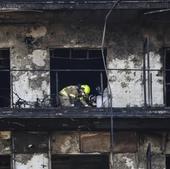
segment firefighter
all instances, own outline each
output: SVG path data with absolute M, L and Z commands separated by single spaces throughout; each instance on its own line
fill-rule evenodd
M 89 85 L 85 84 L 86 85 L 71 85 L 64 88 L 59 92 L 59 97 L 61 105 L 62 106 L 67 106 L 72 107 L 74 106 L 87 107 L 89 106 L 88 101 L 88 97 L 90 93 L 90 89 Z

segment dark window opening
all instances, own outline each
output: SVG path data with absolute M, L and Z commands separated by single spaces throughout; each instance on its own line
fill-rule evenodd
M 78 49 L 68 48 L 66 49 L 60 48 L 58 49 L 54 49 L 50 51 L 50 55 L 51 57 L 50 61 L 51 73 L 50 78 L 51 76 L 51 92 L 52 100 L 54 100 L 53 104 L 56 104 L 57 93 L 63 88 L 70 85 L 87 84 L 91 87 L 91 94 L 93 95 L 97 95 L 97 90 L 95 89 L 99 86 L 102 92 L 107 86 L 107 83 L 106 74 L 105 74 L 103 61 L 102 54 L 100 49 Z M 105 57 L 106 55 L 106 49 L 105 51 Z
M 40 153 L 47 153 L 48 151 L 48 140 L 47 133 L 45 132 L 14 132 L 13 135 L 14 141 L 15 153 L 19 154 L 23 154 Z
M 10 54 L 9 49 L 0 49 L 0 82 L 1 80 L 0 87 L 0 107 L 9 107 L 10 105 Z
M 108 156 L 104 155 L 74 155 L 66 156 L 52 155 L 52 169 L 109 169 L 109 160 Z
M 10 162 L 11 160 L 9 155 L 0 155 L 0 169 L 10 169 L 10 165 L 11 167 Z
M 170 155 L 167 155 L 166 158 L 166 169 L 170 169 Z

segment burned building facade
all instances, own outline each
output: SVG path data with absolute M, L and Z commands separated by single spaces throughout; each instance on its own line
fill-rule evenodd
M 77 168 L 100 169 L 170 169 L 170 134 L 169 130 L 170 114 L 169 109 L 170 103 L 169 99 L 170 63 L 170 24 L 169 20 L 170 12 L 170 1 L 164 1 L 104 1 L 64 1 L 28 0 L 22 1 L 18 0 L 12 1 L 0 1 L 0 110 L 0 168 L 9 169 L 57 169 Z M 85 83 L 89 84 L 93 95 L 97 95 L 95 89 L 99 86 L 102 92 L 110 86 L 112 94 L 112 107 L 106 105 L 85 108 L 79 107 L 61 107 L 58 100 L 58 91 L 67 85 Z M 104 25 L 108 11 L 114 6 L 107 20 L 103 46 L 102 45 L 102 37 L 104 33 Z M 104 51 L 104 56 L 101 51 L 102 46 Z M 108 71 L 105 70 L 104 60 Z

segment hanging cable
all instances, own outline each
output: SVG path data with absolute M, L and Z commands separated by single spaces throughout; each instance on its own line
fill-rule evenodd
M 121 0 L 117 0 L 113 5 L 109 11 L 107 13 L 105 17 L 104 25 L 103 30 L 102 39 L 101 48 L 102 56 L 104 67 L 106 74 L 107 81 L 108 85 L 108 90 L 110 101 L 110 106 L 108 106 L 112 108 L 112 96 L 111 87 L 109 81 L 108 72 L 105 59 L 104 47 L 106 32 L 107 26 L 107 22 L 110 15 L 114 8 L 116 8 L 116 7 L 119 3 Z
M 105 17 L 104 25 L 103 30 L 102 39 L 101 48 L 102 56 L 104 67 L 106 74 L 107 81 L 108 87 L 108 107 L 110 107 L 111 117 L 111 132 L 110 130 L 111 134 L 111 142 L 110 149 L 111 147 L 111 152 L 113 152 L 113 146 L 114 138 L 113 123 L 113 117 L 112 102 L 112 93 L 111 86 L 109 81 L 108 70 L 106 64 L 105 58 L 104 47 L 106 32 L 107 27 L 107 23 L 108 19 L 112 12 L 114 8 L 116 8 L 119 4 L 121 0 L 116 0 L 118 1 L 114 2 L 113 6 L 111 8 L 107 13 Z
M 168 12 L 170 11 L 169 7 L 168 9 L 155 10 L 153 11 L 145 12 L 144 15 L 157 14 L 157 13 Z

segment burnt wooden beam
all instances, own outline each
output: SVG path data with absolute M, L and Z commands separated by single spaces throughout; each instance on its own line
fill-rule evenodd
M 0 130 L 3 131 L 110 131 L 111 129 L 110 120 L 109 118 L 105 119 L 95 119 L 97 118 L 92 119 L 84 118 L 86 119 L 72 118 L 52 119 L 34 119 L 36 118 L 28 119 L 22 119 L 15 118 L 11 119 L 0 119 Z M 114 122 L 113 127 L 114 131 L 170 131 L 170 119 L 114 119 Z
M 28 130 L 49 131 L 53 130 L 56 131 L 71 130 L 94 131 L 111 131 L 111 117 L 113 117 L 113 126 L 114 130 L 146 130 L 170 130 L 170 109 L 156 108 L 149 109 L 137 108 L 129 108 L 127 109 L 115 108 L 111 111 L 108 109 L 86 108 L 53 108 L 49 109 L 0 109 L 0 130 Z
M 170 118 L 170 109 L 162 108 L 113 108 L 112 110 L 107 108 L 79 108 L 73 107 L 63 108 L 59 107 L 57 108 L 45 108 L 27 109 L 29 108 L 23 109 L 17 109 L 1 108 L 0 111 L 0 118 L 19 118 L 24 119 L 35 118 L 39 119 L 40 118 L 49 118 L 53 119 L 58 118 L 107 118 L 113 117 L 114 118 L 119 118 L 123 119 L 132 118 L 136 118 L 147 119 L 145 118 L 152 119 L 161 119 Z
M 0 11 L 18 11 L 44 10 L 48 10 L 67 9 L 107 9 L 111 8 L 114 2 L 116 2 L 116 0 L 115 1 L 105 0 L 89 0 L 85 1 L 81 0 L 72 0 L 74 1 L 66 0 L 61 1 L 53 0 L 49 1 L 45 0 L 27 0 L 23 1 L 19 0 L 9 0 L 3 1 L 5 0 L 0 0 Z M 119 9 L 165 9 L 170 8 L 170 2 L 169 0 L 165 1 L 157 0 L 152 1 L 150 0 L 134 1 L 136 0 L 122 0 L 116 8 Z

